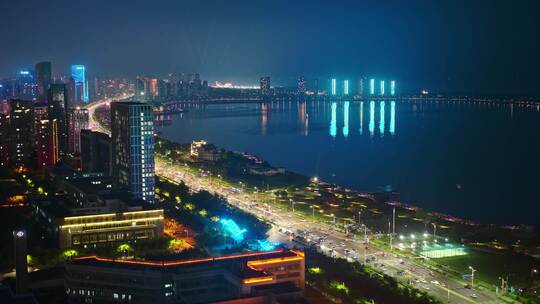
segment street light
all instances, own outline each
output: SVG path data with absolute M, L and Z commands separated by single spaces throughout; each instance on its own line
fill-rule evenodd
M 476 272 L 476 268 L 475 270 L 472 266 L 469 266 L 469 268 L 471 271 L 471 287 L 474 287 L 474 273 Z

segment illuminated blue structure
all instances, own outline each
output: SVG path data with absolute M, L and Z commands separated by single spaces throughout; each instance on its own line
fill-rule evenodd
M 375 79 L 370 79 L 370 95 L 374 95 L 375 93 Z
M 344 95 L 349 95 L 349 82 L 348 80 L 344 80 Z
M 337 133 L 337 103 L 335 102 L 333 102 L 331 108 L 331 114 L 330 131 L 330 135 L 334 138 L 336 137 Z
M 337 87 L 336 79 L 331 79 L 331 95 L 334 96 L 336 95 Z
M 390 84 L 390 94 L 391 96 L 395 96 L 395 91 L 396 83 L 393 79 Z
M 344 137 L 347 138 L 349 134 L 349 106 L 350 102 L 349 101 L 345 101 L 344 104 L 344 125 L 342 130 L 343 134 Z
M 370 113 L 369 128 L 370 136 L 373 136 L 374 132 L 375 122 L 374 123 L 375 111 L 375 103 L 376 102 L 372 101 L 370 103 Z
M 278 243 L 273 243 L 267 240 L 263 240 L 265 239 L 261 240 L 257 240 L 258 251 L 271 251 L 275 249 L 275 248 L 281 244 Z
M 389 131 L 391 135 L 394 135 L 395 133 L 395 101 L 391 101 L 391 107 L 390 118 L 390 122 Z
M 234 220 L 230 219 L 221 219 L 220 221 L 222 225 L 223 231 L 236 242 L 240 242 L 244 240 L 244 235 L 247 231 L 246 229 L 242 229 L 238 226 Z
M 385 82 L 386 81 L 382 80 L 380 82 L 380 95 L 383 96 L 385 95 Z
M 380 115 L 379 130 L 381 137 L 384 136 L 385 128 L 385 103 L 386 102 L 382 101 L 380 103 Z
M 88 83 L 86 77 L 86 70 L 84 65 L 71 65 L 71 76 L 73 80 L 73 99 L 76 101 L 89 102 L 88 91 Z

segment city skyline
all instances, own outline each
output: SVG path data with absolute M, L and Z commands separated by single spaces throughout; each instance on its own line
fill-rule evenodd
M 66 1 L 44 3 L 32 2 L 11 3 L 9 8 L 1 7 L 7 22 L 13 25 L 13 31 L 0 30 L 7 42 L 1 50 L 4 55 L 0 60 L 0 77 L 6 77 L 25 66 L 33 66 L 33 62 L 48 60 L 55 62 L 53 73 L 67 73 L 71 63 L 82 63 L 90 67 L 91 74 L 102 76 L 134 77 L 140 74 L 158 75 L 179 71 L 198 71 L 211 81 L 231 81 L 241 84 L 256 84 L 260 75 L 270 75 L 280 85 L 294 85 L 300 74 L 310 79 L 332 74 L 348 78 L 364 75 L 380 78 L 394 77 L 405 90 L 426 89 L 448 93 L 475 92 L 499 94 L 536 95 L 540 93 L 535 85 L 539 79 L 533 71 L 540 67 L 539 58 L 526 55 L 539 52 L 540 45 L 537 39 L 540 27 L 533 13 L 539 6 L 538 2 L 528 1 L 512 4 L 502 1 L 456 3 L 449 1 L 416 1 L 405 4 L 398 1 L 379 3 L 357 2 L 278 2 L 253 4 L 243 1 L 227 4 L 211 1 L 181 5 L 175 2 L 164 2 L 159 5 L 137 2 L 117 2 L 105 6 L 104 2 L 95 2 L 91 5 Z M 30 31 L 48 15 L 37 12 L 54 11 L 66 16 L 66 20 L 54 24 L 40 35 L 31 35 Z M 15 19 L 24 14 L 33 21 L 21 23 Z M 53 41 L 57 35 L 71 37 L 67 40 Z M 14 44 L 20 51 L 12 52 Z M 123 10 L 128 4 L 131 10 Z M 73 14 L 83 11 L 85 15 Z M 102 20 L 96 23 L 87 20 Z

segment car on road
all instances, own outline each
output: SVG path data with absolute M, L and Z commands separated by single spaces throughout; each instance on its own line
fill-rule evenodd
M 477 294 L 474 294 L 474 293 L 470 295 L 472 299 L 473 298 L 475 299 L 478 298 Z

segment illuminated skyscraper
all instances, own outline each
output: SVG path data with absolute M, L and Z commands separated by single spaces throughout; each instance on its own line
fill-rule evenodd
M 390 84 L 390 94 L 391 96 L 395 96 L 395 93 L 396 83 L 393 79 Z
M 331 78 L 331 95 L 334 96 L 337 94 L 337 81 L 334 77 L 332 80 Z
M 51 74 L 51 62 L 41 62 L 36 64 L 35 69 L 37 89 L 37 98 L 38 102 L 43 102 L 47 101 L 47 91 L 51 82 L 52 77 Z
M 386 81 L 382 80 L 380 82 L 380 94 L 381 96 L 385 95 L 385 82 Z
M 15 84 L 15 98 L 19 99 L 28 100 L 34 100 L 36 97 L 36 87 L 33 72 L 29 70 L 20 70 L 19 73 L 18 78 Z
M 154 120 L 153 107 L 149 104 L 137 102 L 115 102 L 111 103 L 112 159 L 113 180 L 116 186 L 128 190 L 136 198 L 140 198 L 150 203 L 154 203 L 155 197 L 154 189 L 155 185 L 154 174 L 155 174 L 154 155 L 154 128 L 153 124 Z
M 4 139 L 0 141 L 0 167 L 4 167 L 9 165 L 9 143 L 10 145 L 9 138 L 9 116 L 2 113 L 0 113 L 0 138 Z
M 80 142 L 80 135 L 82 129 L 88 129 L 89 125 L 89 114 L 87 109 L 81 108 L 80 107 L 68 111 L 68 120 L 69 130 L 68 128 L 69 140 L 68 142 L 69 146 L 69 151 L 72 153 L 81 153 Z
M 10 163 L 16 167 L 27 167 L 30 162 L 34 149 L 35 141 L 33 135 L 33 128 L 34 122 L 32 101 L 18 100 L 11 100 L 10 103 L 9 128 L 9 148 Z
M 265 76 L 260 78 L 260 95 L 265 96 L 270 96 L 271 88 L 270 76 Z
M 58 150 L 60 155 L 60 159 L 62 159 L 62 156 L 67 155 L 69 151 L 68 146 L 68 122 L 67 117 L 68 105 L 67 88 L 65 84 L 51 84 L 49 88 L 48 97 L 48 120 L 52 122 L 52 121 L 56 121 L 57 130 L 58 138 Z
M 306 92 L 307 84 L 305 77 L 301 76 L 298 78 L 297 89 L 298 94 L 304 94 Z
M 344 80 L 343 89 L 343 94 L 345 95 L 349 95 L 349 82 L 348 80 Z
M 38 167 L 43 167 L 56 164 L 58 161 L 59 156 L 58 149 L 58 135 L 57 120 L 52 120 L 44 119 L 40 121 L 36 131 L 37 137 L 37 157 Z
M 364 79 L 362 78 L 360 78 L 358 82 L 358 86 L 357 93 L 358 95 L 363 96 L 364 94 Z
M 88 83 L 86 77 L 86 69 L 84 65 L 71 65 L 71 77 L 73 81 L 73 100 L 76 102 L 83 102 L 85 103 L 89 101 L 88 92 Z
M 370 79 L 370 95 L 374 95 L 375 93 L 375 79 Z

